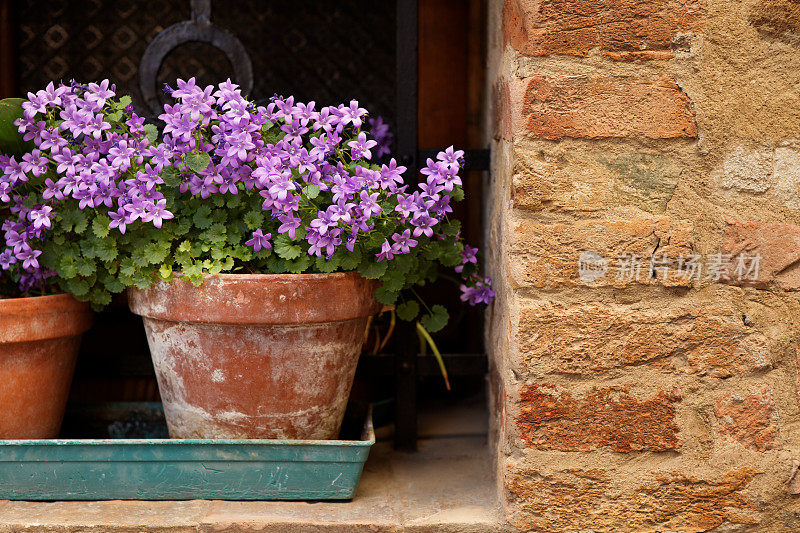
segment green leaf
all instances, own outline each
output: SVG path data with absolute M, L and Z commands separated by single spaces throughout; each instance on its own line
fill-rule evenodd
M 355 248 L 352 252 L 344 250 L 339 251 L 336 255 L 341 255 L 340 263 L 340 267 L 342 271 L 351 271 L 356 269 L 361 262 L 362 258 L 362 254 L 359 248 Z
M 452 220 L 440 226 L 439 231 L 444 234 L 451 237 L 457 235 L 461 230 L 461 222 L 458 220 Z
M 117 257 L 118 253 L 116 242 L 108 240 L 104 240 L 99 242 L 95 248 L 95 253 L 98 258 L 104 262 L 112 261 Z
M 76 278 L 71 278 L 65 281 L 63 288 L 68 292 L 79 298 L 83 297 L 87 295 L 89 291 L 89 286 L 87 282 L 81 278 L 75 277 Z
M 125 286 L 119 279 L 111 277 L 104 283 L 105 289 L 112 293 L 121 293 L 125 288 Z
M 0 100 L 0 153 L 19 156 L 28 152 L 33 149 L 34 145 L 32 141 L 26 142 L 23 139 L 23 134 L 19 132 L 17 127 L 12 123 L 23 116 L 22 102 L 26 101 L 21 98 L 9 98 Z
M 170 243 L 168 242 L 152 242 L 147 244 L 144 249 L 144 256 L 148 263 L 155 265 L 163 262 L 169 253 L 170 249 Z
M 195 212 L 192 219 L 195 226 L 201 229 L 206 229 L 210 227 L 212 223 L 210 216 L 211 212 L 211 208 L 206 205 L 201 205 Z
M 109 225 L 111 222 L 110 218 L 106 215 L 100 214 L 93 219 L 92 224 L 92 230 L 94 234 L 99 238 L 103 238 L 108 236 L 110 230 Z
M 299 257 L 302 251 L 299 245 L 292 244 L 285 235 L 281 234 L 275 241 L 274 246 L 275 253 L 280 257 L 287 260 L 291 260 Z
M 413 300 L 409 300 L 396 306 L 396 311 L 397 317 L 405 321 L 410 321 L 414 320 L 417 316 L 419 312 L 420 307 L 417 301 Z
M 123 258 L 120 264 L 120 273 L 122 276 L 131 277 L 135 274 L 136 270 L 135 264 L 131 258 Z
M 148 123 L 144 125 L 145 135 L 148 140 L 149 140 L 151 145 L 155 144 L 158 135 L 158 131 L 157 127 L 153 124 Z
M 303 254 L 303 255 L 296 259 L 292 261 L 286 261 L 286 268 L 289 273 L 299 274 L 303 272 L 308 269 L 312 262 L 312 257 L 307 254 Z
M 60 261 L 57 270 L 60 277 L 68 279 L 76 277 L 78 273 L 77 271 L 77 267 L 74 261 L 71 257 L 63 256 Z
M 167 187 L 173 188 L 177 187 L 181 184 L 181 180 L 178 172 L 175 168 L 170 166 L 163 169 L 160 175 L 164 182 Z
M 252 230 L 256 230 L 262 225 L 264 218 L 263 211 L 248 211 L 243 215 L 243 220 L 248 229 Z
M 184 155 L 184 163 L 193 171 L 198 173 L 202 171 L 207 168 L 210 162 L 210 157 L 207 153 L 203 152 L 199 153 L 191 152 Z
M 320 186 L 316 184 L 309 184 L 305 189 L 305 193 L 308 198 L 313 200 L 319 196 L 320 190 Z
M 100 309 L 105 306 L 111 303 L 112 297 L 110 293 L 102 287 L 97 286 L 92 289 L 90 294 L 89 299 L 95 309 Z
M 375 290 L 375 296 L 378 301 L 379 302 L 386 305 L 393 305 L 396 301 L 399 295 L 398 291 L 391 290 L 384 286 L 382 286 Z
M 119 122 L 121 119 L 123 114 L 122 111 L 116 111 L 106 115 L 105 120 L 111 124 Z
M 116 107 L 122 109 L 131 104 L 132 101 L 130 96 L 128 95 L 124 95 L 119 98 L 119 99 L 116 105 Z
M 371 261 L 361 263 L 358 267 L 358 271 L 365 279 L 376 279 L 384 275 L 388 266 L 388 261 L 375 262 Z
M 453 192 L 449 193 L 452 200 L 458 202 L 463 200 L 465 195 L 463 189 L 460 187 L 454 187 Z
M 433 306 L 430 313 L 422 317 L 421 322 L 424 328 L 429 332 L 436 332 L 444 328 L 449 319 L 449 315 L 445 307 L 437 304 Z
M 85 257 L 81 257 L 77 259 L 76 265 L 77 271 L 79 275 L 86 277 L 90 276 L 96 272 L 96 263 L 92 260 Z
M 324 257 L 316 257 L 315 264 L 318 271 L 324 273 L 330 273 L 336 271 L 339 267 L 341 260 L 341 254 L 335 253 L 329 260 Z

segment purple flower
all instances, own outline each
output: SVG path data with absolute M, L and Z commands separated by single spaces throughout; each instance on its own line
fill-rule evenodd
M 393 243 L 392 248 L 393 252 L 406 254 L 410 252 L 410 248 L 415 247 L 419 242 L 411 238 L 411 230 L 407 229 L 401 234 L 395 232 L 392 236 Z
M 360 132 L 356 141 L 348 141 L 347 145 L 351 148 L 351 159 L 356 160 L 362 159 L 370 160 L 372 156 L 371 148 L 377 145 L 377 142 L 373 140 L 367 140 L 365 132 Z
M 116 212 L 110 211 L 109 210 L 108 215 L 111 219 L 109 226 L 110 230 L 116 228 L 121 232 L 119 233 L 125 234 L 127 226 L 126 222 L 128 214 L 127 210 L 122 207 Z
M 38 209 L 31 210 L 28 215 L 30 221 L 33 222 L 34 229 L 47 228 L 51 228 L 51 214 L 53 210 L 52 207 L 46 205 Z
M 460 297 L 461 301 L 465 301 L 474 306 L 480 303 L 488 305 L 494 299 L 495 294 L 491 287 L 491 281 L 488 277 L 481 281 L 473 281 L 474 285 L 470 286 L 463 284 L 459 286 L 462 293 Z
M 454 151 L 452 144 L 444 151 L 437 153 L 437 159 L 449 165 L 460 165 L 459 161 L 464 157 L 464 151 L 460 150 Z
M 424 235 L 428 237 L 432 237 L 433 233 L 432 227 L 438 222 L 435 218 L 423 213 L 424 214 L 419 214 L 412 219 L 411 224 L 415 226 L 413 232 L 414 237 L 418 237 Z
M 381 213 L 383 210 L 378 204 L 378 199 L 379 193 L 370 194 L 363 189 L 360 194 L 361 201 L 359 205 L 365 217 L 370 218 Z
M 23 268 L 27 270 L 38 269 L 39 265 L 37 258 L 42 254 L 42 251 L 33 249 L 26 243 L 21 246 L 20 252 L 16 252 L 17 259 L 21 261 Z
M 88 83 L 88 89 L 85 95 L 85 99 L 89 102 L 94 102 L 101 108 L 104 106 L 107 99 L 112 98 L 115 94 L 113 85 L 109 90 L 109 80 L 105 79 L 100 84 L 92 83 Z
M 394 255 L 393 249 L 387 239 L 382 243 L 381 252 L 376 255 L 378 263 L 383 260 L 389 260 L 393 259 Z
M 141 217 L 143 222 L 152 222 L 156 228 L 161 228 L 164 220 L 166 220 L 174 218 L 174 214 L 166 210 L 166 199 L 161 199 L 154 204 L 150 203 L 144 213 Z
M 366 109 L 359 107 L 357 100 L 351 100 L 349 107 L 341 106 L 337 111 L 341 119 L 340 123 L 344 125 L 352 123 L 354 127 L 359 128 L 362 123 L 361 117 L 365 116 L 367 113 Z
M 253 232 L 252 238 L 245 242 L 245 245 L 252 246 L 255 252 L 259 252 L 262 248 L 265 249 L 271 249 L 272 245 L 269 240 L 272 236 L 271 233 L 263 234 L 260 228 Z

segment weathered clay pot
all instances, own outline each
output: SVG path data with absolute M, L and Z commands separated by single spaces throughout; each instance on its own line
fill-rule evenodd
M 310 274 L 250 275 L 226 274 L 207 277 L 199 288 L 180 280 L 156 284 L 145 290 L 129 289 L 129 303 L 133 312 L 143 317 L 170 433 L 172 438 L 242 438 L 335 439 L 338 434 L 351 387 L 368 317 L 382 308 L 373 295 L 375 284 L 354 273 Z
M 63 416 L 80 344 L 81 335 L 91 326 L 92 314 L 88 304 L 78 302 L 69 294 L 22 298 L 0 299 L 0 439 L 57 438 Z

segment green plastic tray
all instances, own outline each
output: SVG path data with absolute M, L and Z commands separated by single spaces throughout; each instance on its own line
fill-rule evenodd
M 210 499 L 239 500 L 344 500 L 353 498 L 365 462 L 375 439 L 371 418 L 368 414 L 361 441 L 225 440 L 175 439 L 100 439 L 0 440 L 0 499 L 19 500 L 98 500 L 121 499 L 157 500 Z

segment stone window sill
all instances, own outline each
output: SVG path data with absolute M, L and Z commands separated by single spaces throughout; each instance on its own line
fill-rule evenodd
M 36 502 L 0 501 L 0 533 L 8 531 L 89 532 L 166 532 L 255 531 L 285 533 L 376 531 L 464 532 L 477 533 L 507 531 L 498 502 L 486 435 L 485 421 L 488 417 L 482 402 L 430 413 L 421 413 L 419 451 L 415 453 L 396 452 L 392 449 L 390 427 L 378 431 L 378 441 L 371 451 L 355 498 L 348 502 L 307 502 L 149 501 Z

